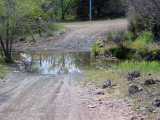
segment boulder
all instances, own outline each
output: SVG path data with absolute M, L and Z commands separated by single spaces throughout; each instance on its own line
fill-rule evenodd
M 140 75 L 140 74 L 139 70 L 133 69 L 135 70 L 131 70 L 128 72 L 128 76 L 131 76 L 132 78 L 137 77 L 141 76 Z
M 147 85 L 151 85 L 156 84 L 156 83 L 154 79 L 150 79 L 146 80 L 144 84 Z
M 112 81 L 108 80 L 104 82 L 102 86 L 103 90 L 104 89 L 107 87 L 111 86 L 111 82 Z
M 128 90 L 130 94 L 136 94 L 134 93 L 138 92 L 139 89 L 137 85 L 130 85 L 128 89 Z
M 152 101 L 150 107 L 153 109 L 159 107 L 160 107 L 160 100 L 155 99 L 155 100 Z

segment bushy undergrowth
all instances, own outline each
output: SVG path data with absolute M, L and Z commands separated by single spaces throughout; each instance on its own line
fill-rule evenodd
M 120 47 L 117 47 L 114 52 L 114 56 L 117 58 L 121 59 L 125 59 L 127 56 L 126 50 Z
M 4 66 L 0 65 L 0 79 L 3 79 L 5 75 L 9 73 L 9 69 L 8 69 Z
M 144 55 L 148 53 L 148 45 L 152 43 L 154 39 L 154 37 L 151 31 L 143 31 L 140 35 L 136 40 L 136 45 L 137 45 L 136 49 L 139 55 L 143 56 Z
M 5 57 L 4 56 L 4 61 L 7 63 L 14 63 L 14 59 L 13 58 Z
M 99 43 L 95 43 L 92 47 L 93 54 L 96 56 L 99 55 L 100 52 L 99 45 L 103 43 L 97 42 Z
M 135 34 L 128 31 L 123 31 L 115 33 L 109 33 L 106 41 L 111 41 L 109 42 L 112 47 L 107 47 L 109 48 L 108 51 L 114 51 L 112 52 L 115 57 L 121 59 L 129 59 L 133 58 L 142 59 L 140 58 L 146 59 L 146 58 L 149 54 L 150 59 L 153 58 L 153 60 L 156 60 L 155 56 L 157 57 L 156 51 L 159 50 L 159 47 L 154 47 L 154 45 L 152 44 L 154 40 L 154 36 L 151 30 L 146 30 L 141 32 L 137 35 L 135 35 Z M 93 48 L 94 53 L 98 51 L 99 53 L 99 49 L 96 49 L 96 44 Z M 105 53 L 107 53 L 107 49 L 105 49 Z M 116 45 L 117 47 L 114 46 Z M 112 50 L 113 49 L 115 50 Z
M 125 61 L 118 64 L 120 65 L 117 66 L 113 66 L 112 68 L 113 70 L 117 70 L 128 71 L 133 69 L 137 69 L 144 73 L 152 72 L 153 73 L 160 73 L 160 63 L 157 61 L 148 62 L 146 61 Z

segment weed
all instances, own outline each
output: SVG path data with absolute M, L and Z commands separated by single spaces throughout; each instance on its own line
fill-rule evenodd
M 93 54 L 96 56 L 98 56 L 100 52 L 99 45 L 100 44 L 95 43 L 92 47 Z

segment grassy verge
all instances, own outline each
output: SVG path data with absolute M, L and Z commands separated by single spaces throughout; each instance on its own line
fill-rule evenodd
M 9 73 L 11 71 L 9 69 L 4 66 L 3 67 L 0 63 L 0 80 L 4 79 L 5 75 Z
M 137 69 L 140 70 L 141 73 L 160 73 L 160 62 L 156 61 L 149 62 L 145 61 L 130 61 L 126 60 L 125 62 L 118 63 L 120 64 L 117 66 L 113 66 L 112 69 L 115 70 L 119 70 L 127 72 L 128 71 L 133 69 Z
M 152 100 L 156 99 L 160 99 L 160 96 L 152 97 L 151 98 L 145 90 L 146 89 L 147 89 L 154 94 L 158 94 L 160 89 L 159 88 L 159 84 L 151 85 L 150 86 L 140 85 L 141 84 L 143 84 L 146 79 L 148 79 L 152 78 L 160 80 L 160 74 L 159 76 L 160 70 L 160 63 L 155 61 L 151 62 L 141 61 L 142 62 L 134 61 L 127 61 L 119 63 L 119 65 L 111 67 L 111 69 L 107 71 L 105 70 L 89 70 L 85 71 L 85 75 L 87 79 L 87 82 L 89 82 L 100 85 L 104 83 L 103 82 L 107 80 L 111 80 L 112 84 L 116 84 L 118 85 L 114 88 L 107 88 L 103 91 L 107 94 L 114 95 L 114 92 L 118 90 L 121 93 L 117 96 L 118 95 L 114 96 L 119 98 L 120 99 L 124 99 L 127 103 L 132 105 L 133 108 L 132 109 L 136 114 L 140 114 L 150 118 L 151 119 L 155 120 L 160 119 L 160 111 L 155 111 L 150 109 L 150 105 Z M 120 74 L 124 74 L 123 73 L 127 74 L 129 70 L 133 70 L 131 69 L 139 69 L 141 73 L 141 77 L 135 79 L 135 82 L 139 82 L 140 84 L 136 84 L 138 86 L 142 88 L 144 90 L 133 95 L 130 95 L 128 91 L 128 89 L 129 85 L 134 84 L 129 81 L 127 81 L 125 77 Z M 148 73 L 152 73 L 152 75 L 148 77 Z
M 49 29 L 55 31 L 58 31 L 62 29 L 66 29 L 66 27 L 58 23 L 53 23 L 51 26 L 53 27 Z

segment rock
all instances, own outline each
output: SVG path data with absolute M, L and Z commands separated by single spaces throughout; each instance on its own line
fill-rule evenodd
M 104 82 L 102 86 L 103 90 L 104 89 L 107 87 L 111 86 L 111 82 L 112 81 L 108 80 Z
M 156 82 L 160 82 L 160 80 L 155 80 Z
M 156 83 L 154 79 L 150 79 L 146 80 L 144 84 L 147 85 L 151 85 L 156 84 Z
M 151 76 L 153 74 L 149 73 L 148 72 L 148 76 Z
M 23 37 L 18 40 L 20 41 L 25 41 L 26 39 L 26 37 Z
M 134 80 L 132 76 L 131 75 L 127 75 L 127 80 L 129 81 L 133 81 Z
M 128 90 L 130 94 L 136 94 L 134 93 L 138 92 L 138 86 L 134 85 L 130 85 L 128 89 Z
M 95 108 L 97 106 L 95 105 L 88 105 L 88 108 Z
M 99 45 L 100 48 L 105 46 L 102 44 Z
M 104 92 L 102 91 L 96 93 L 99 95 L 104 95 Z
M 135 117 L 131 117 L 131 120 L 137 120 L 139 118 Z
M 103 104 L 103 102 L 98 103 L 101 104 Z
M 132 104 L 127 104 L 127 106 L 132 106 Z
M 143 88 L 138 88 L 138 92 L 144 91 L 143 90 Z
M 132 77 L 132 78 L 137 77 L 141 76 L 140 75 L 140 74 L 139 70 L 135 70 L 137 69 L 133 70 L 130 70 L 128 73 L 128 75 Z
M 159 107 L 160 107 L 160 100 L 155 99 L 155 100 L 152 101 L 150 107 L 153 109 Z

